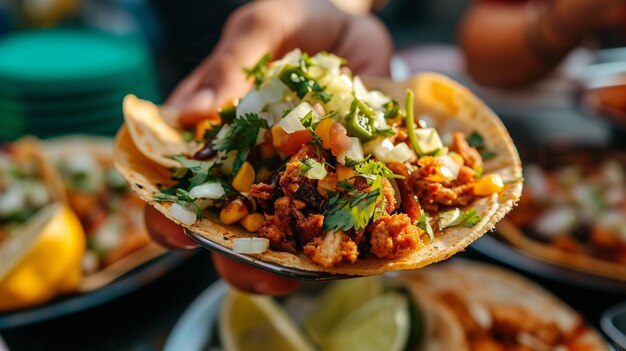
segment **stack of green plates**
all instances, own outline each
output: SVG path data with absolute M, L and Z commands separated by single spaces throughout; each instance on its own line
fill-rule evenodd
M 113 135 L 122 123 L 122 98 L 130 93 L 155 101 L 159 101 L 158 84 L 154 67 L 148 51 L 141 43 L 109 34 L 90 30 L 56 29 L 17 33 L 0 40 L 0 140 L 13 140 L 27 134 L 48 137 L 71 133 Z

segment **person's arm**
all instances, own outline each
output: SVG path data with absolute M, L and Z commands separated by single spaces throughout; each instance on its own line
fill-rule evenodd
M 240 8 L 230 16 L 218 44 L 209 57 L 179 84 L 168 100 L 168 104 L 176 106 L 188 117 L 201 118 L 214 111 L 223 104 L 244 95 L 251 85 L 246 80 L 241 68 L 252 66 L 265 52 L 270 52 L 274 59 L 297 47 L 311 54 L 323 51 L 329 51 L 348 59 L 349 66 L 355 73 L 370 75 L 384 75 L 388 73 L 392 49 L 390 37 L 383 24 L 374 17 L 350 15 L 338 9 L 326 0 L 264 0 L 250 3 Z M 297 288 L 297 281 L 278 276 L 242 263 L 214 254 L 213 259 L 217 272 L 233 286 L 248 292 L 272 295 L 284 295 Z M 154 240 L 167 247 L 185 249 L 197 247 L 194 243 L 185 236 L 182 229 L 150 206 L 146 206 L 145 219 L 147 229 Z M 185 121 L 193 126 L 194 120 Z
M 465 55 L 467 71 L 478 83 L 498 87 L 512 87 L 534 82 L 549 73 L 590 31 L 607 22 L 616 9 L 624 4 L 624 0 L 556 0 L 552 1 L 534 1 L 527 3 L 510 3 L 476 2 L 466 15 L 459 29 L 459 43 Z

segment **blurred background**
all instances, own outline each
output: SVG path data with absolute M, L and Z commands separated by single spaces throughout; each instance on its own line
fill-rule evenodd
M 70 134 L 85 134 L 112 137 L 122 123 L 121 100 L 128 92 L 156 102 L 163 102 L 178 82 L 209 54 L 217 41 L 228 14 L 247 1 L 147 0 L 2 0 L 0 4 L 0 142 L 10 142 L 28 134 L 45 139 Z M 393 78 L 402 79 L 417 71 L 432 70 L 447 74 L 471 88 L 502 118 L 523 155 L 534 155 L 543 144 L 572 143 L 621 150 L 625 139 L 621 127 L 596 117 L 580 105 L 581 78 L 591 65 L 601 60 L 597 54 L 585 47 L 574 51 L 550 77 L 534 85 L 514 90 L 503 90 L 479 86 L 465 73 L 463 56 L 456 44 L 459 21 L 471 4 L 471 0 L 393 0 L 375 14 L 385 22 L 392 35 L 396 50 L 392 66 Z M 166 254 L 138 268 L 106 287 L 84 296 L 65 298 L 50 304 L 29 309 L 0 313 L 0 335 L 11 350 L 57 349 L 62 350 L 159 350 L 187 306 L 217 278 L 207 252 Z M 579 276 L 561 278 L 568 274 L 520 256 L 489 254 L 500 249 L 499 244 L 487 243 L 478 248 L 459 255 L 467 258 L 502 264 L 527 275 L 573 306 L 593 325 L 598 326 L 601 314 L 607 307 L 624 300 L 625 283 L 602 279 L 588 284 Z M 626 60 L 626 54 L 622 54 L 609 60 Z

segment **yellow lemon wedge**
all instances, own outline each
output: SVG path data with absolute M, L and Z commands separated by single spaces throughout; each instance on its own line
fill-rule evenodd
M 257 296 L 231 291 L 224 299 L 220 313 L 219 324 L 219 330 L 221 345 L 225 351 L 269 350 L 278 351 L 286 350 L 301 351 L 314 350 L 311 345 L 291 319 L 272 298 L 264 296 Z
M 82 279 L 81 262 L 85 247 L 85 236 L 79 220 L 69 208 L 61 204 L 51 204 L 41 209 L 23 225 L 15 230 L 0 246 L 0 311 L 29 307 L 49 300 L 59 294 L 69 292 L 77 289 Z

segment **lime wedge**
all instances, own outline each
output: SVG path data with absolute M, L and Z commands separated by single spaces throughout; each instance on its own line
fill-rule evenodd
M 304 325 L 311 338 L 319 344 L 323 344 L 325 340 L 332 330 L 340 323 L 343 318 L 382 293 L 383 289 L 382 280 L 378 277 L 365 277 L 339 281 L 332 284 L 323 292 L 312 312 L 305 321 Z
M 390 292 L 375 298 L 344 318 L 321 345 L 324 350 L 331 351 L 349 350 L 372 351 L 376 350 L 399 351 L 404 349 L 408 340 L 410 331 L 410 321 L 408 299 L 400 293 Z
M 224 299 L 220 313 L 219 326 L 219 333 L 222 346 L 225 351 L 270 350 L 282 351 L 280 350 L 308 351 L 313 349 L 298 328 L 275 301 L 268 297 L 249 295 L 232 291 Z

